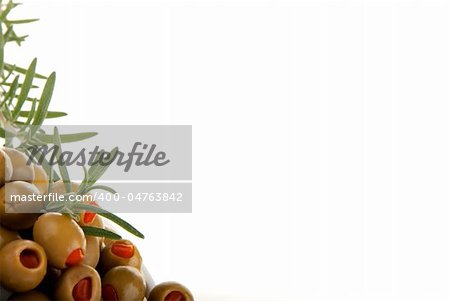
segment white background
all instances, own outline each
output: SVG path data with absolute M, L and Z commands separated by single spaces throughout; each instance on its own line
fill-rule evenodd
M 24 4 L 16 16 L 39 17 L 41 22 L 22 28 L 32 36 L 22 48 L 9 47 L 8 59 L 26 66 L 36 55 L 40 71 L 46 74 L 56 69 L 58 80 L 52 108 L 71 113 L 62 122 L 67 124 L 193 124 L 194 213 L 186 215 L 127 215 L 149 238 L 138 242 L 150 270 L 157 281 L 173 279 L 189 285 L 200 300 L 296 300 L 428 300 L 450 300 L 449 145 L 449 1 L 186 1 L 51 1 L 23 0 Z

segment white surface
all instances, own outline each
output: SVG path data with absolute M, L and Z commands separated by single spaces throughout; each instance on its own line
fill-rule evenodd
M 22 15 L 41 18 L 41 22 L 26 29 L 32 36 L 22 49 L 10 57 L 25 64 L 37 55 L 41 70 L 59 72 L 53 108 L 71 113 L 62 122 L 69 124 L 192 124 L 194 133 L 194 213 L 187 215 L 133 215 L 131 221 L 148 234 L 148 240 L 139 243 L 150 270 L 157 281 L 175 279 L 191 287 L 201 300 L 385 300 L 450 300 L 449 233 L 449 7 L 447 1 L 311 1 L 307 2 L 217 1 L 176 2 L 126 1 L 51 1 L 23 0 Z

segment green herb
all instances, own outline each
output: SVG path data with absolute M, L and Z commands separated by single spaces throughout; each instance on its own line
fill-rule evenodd
M 85 234 L 85 235 L 89 236 L 102 237 L 111 239 L 116 240 L 118 240 L 122 238 L 121 236 L 113 232 L 106 229 L 95 227 L 85 226 L 83 226 L 81 227 Z
M 68 171 L 66 166 L 63 162 L 59 162 L 58 164 L 61 176 L 67 193 L 71 192 L 71 183 Z M 61 141 L 57 127 L 54 127 L 54 143 L 56 147 L 57 152 L 56 152 L 58 160 L 59 161 L 63 160 L 61 153 Z
M 112 213 L 111 213 L 106 210 L 99 207 L 94 206 L 81 203 L 76 203 L 73 207 L 74 210 L 80 210 L 80 211 L 84 210 L 98 214 L 112 221 L 123 228 L 124 229 L 134 235 L 140 238 L 145 238 L 145 236 L 139 231 L 130 224 Z
M 4 2 L 0 0 L 0 137 L 4 138 L 8 135 L 12 135 L 20 140 L 20 145 L 15 147 L 30 156 L 32 146 L 41 146 L 53 143 L 57 148 L 58 174 L 41 151 L 34 152 L 34 161 L 40 162 L 49 177 L 49 184 L 48 191 L 52 191 L 54 181 L 63 180 L 66 192 L 64 196 L 65 201 L 46 202 L 43 212 L 58 212 L 69 215 L 77 221 L 82 211 L 94 212 L 110 220 L 136 236 L 144 238 L 143 234 L 127 222 L 107 210 L 91 205 L 69 201 L 69 197 L 75 194 L 83 195 L 94 189 L 101 189 L 112 193 L 116 193 L 114 189 L 107 186 L 95 184 L 106 171 L 119 149 L 114 149 L 110 152 L 103 151 L 98 154 L 99 158 L 105 155 L 112 160 L 106 163 L 98 161 L 87 169 L 84 166 L 85 176 L 77 192 L 71 191 L 71 183 L 68 170 L 62 157 L 62 144 L 84 140 L 96 136 L 95 132 L 60 134 L 56 126 L 52 134 L 47 134 L 41 127 L 46 119 L 64 117 L 67 113 L 48 110 L 51 102 L 56 81 L 56 73 L 52 72 L 48 77 L 37 72 L 37 58 L 33 59 L 27 69 L 4 61 L 6 48 L 9 43 L 15 43 L 20 46 L 26 39 L 28 35 L 19 35 L 15 27 L 35 22 L 39 19 L 9 19 L 9 13 L 20 4 L 10 1 Z M 107 230 L 93 227 L 82 227 L 86 235 L 107 237 L 113 239 L 120 239 L 119 235 Z M 8 147 L 12 147 L 10 141 L 6 141 Z

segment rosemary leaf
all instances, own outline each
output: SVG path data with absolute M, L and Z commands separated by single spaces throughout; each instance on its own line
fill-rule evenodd
M 108 158 L 109 162 L 110 163 L 105 165 L 99 162 L 99 160 L 103 155 L 103 154 L 108 152 L 103 151 L 98 154 L 94 161 L 94 162 L 98 162 L 90 168 L 88 172 L 89 174 L 89 181 L 90 183 L 94 183 L 105 173 L 109 166 L 117 155 L 118 148 L 116 146 L 112 151 L 108 153 Z
M 0 74 L 3 74 L 4 62 L 4 45 L 5 45 L 3 32 L 3 28 L 4 27 L 0 26 Z
M 24 19 L 20 20 L 7 20 L 6 23 L 13 24 L 25 24 L 35 22 L 40 20 L 38 19 Z
M 2 72 L 0 74 L 1 78 L 2 76 L 2 80 L 0 84 L 1 85 L 9 86 L 7 82 L 10 77 L 13 73 L 12 71 L 7 71 L 6 77 L 3 73 L 3 69 Z M 4 65 L 4 60 L 3 63 Z
M 25 101 L 30 101 L 30 102 L 34 101 L 34 97 L 26 97 Z M 17 98 L 20 96 L 18 95 L 14 95 L 13 98 Z M 19 87 L 21 86 L 20 84 Z
M 86 189 L 85 193 L 87 193 L 93 190 L 103 190 L 108 192 L 112 194 L 116 194 L 117 192 L 117 191 L 110 187 L 103 185 L 94 185 L 92 186 L 91 186 L 87 189 Z
M 5 9 L 1 12 L 0 17 L 1 20 L 4 21 L 11 10 L 17 6 L 18 5 L 13 2 L 14 1 L 9 1 L 8 4 L 7 4 Z
M 89 168 L 88 173 L 88 177 L 84 179 L 80 185 L 79 190 L 80 193 L 83 194 L 90 188 L 88 187 L 92 185 L 105 173 L 109 166 L 113 161 L 111 158 L 115 158 L 117 154 L 118 149 L 116 146 L 109 154 L 109 164 L 100 164 L 99 160 L 106 152 L 103 150 L 98 153 L 94 159 L 94 164 Z
M 83 165 L 82 167 L 84 175 L 82 182 L 82 183 L 78 188 L 77 192 L 78 194 L 82 194 L 84 193 L 80 193 L 80 187 L 81 189 L 83 185 L 84 187 L 83 183 L 86 183 L 88 180 L 88 171 L 86 167 L 86 166 Z
M 22 107 L 25 102 L 31 88 L 35 73 L 37 63 L 37 59 L 35 58 L 30 65 L 25 75 L 25 77 L 21 91 L 17 99 L 19 99 L 18 100 L 13 112 L 13 119 L 16 120 L 20 111 L 21 111 Z
M 49 184 L 47 189 L 48 193 L 51 193 L 53 189 L 54 175 L 53 169 L 48 163 L 46 167 L 43 167 L 48 175 L 48 182 Z
M 45 119 L 56 118 L 67 116 L 67 113 L 63 112 L 52 111 L 48 111 Z M 19 117 L 29 117 L 30 111 L 20 111 L 19 113 Z M 32 98 L 31 101 L 33 101 L 36 99 Z M 34 115 L 34 112 L 33 113 Z
M 6 63 L 5 62 L 4 67 L 5 69 L 9 71 L 9 70 L 13 70 L 17 72 L 22 74 L 26 74 L 27 70 L 28 69 L 23 68 L 13 65 Z M 43 75 L 36 73 L 35 76 L 36 78 L 43 79 L 47 79 L 47 77 Z
M 92 137 L 97 135 L 97 133 L 95 132 L 83 132 L 85 133 L 65 134 L 60 135 L 61 143 L 67 143 L 80 141 L 91 138 Z M 45 143 L 52 143 L 53 139 L 53 136 L 51 135 L 37 133 L 36 136 L 38 139 Z
M 122 238 L 121 236 L 113 232 L 106 229 L 95 227 L 85 226 L 83 226 L 81 227 L 84 233 L 88 236 L 103 237 L 115 240 L 118 240 Z
M 23 117 L 28 117 L 25 123 L 25 125 L 29 126 L 34 116 L 36 110 L 36 106 L 37 100 L 35 97 L 32 103 L 32 106 L 30 111 L 27 111 L 28 114 Z M 20 116 L 23 111 L 19 113 L 19 117 Z
M 2 82 L 2 85 L 6 86 L 10 86 L 13 84 L 11 83 L 4 82 L 3 84 Z M 38 88 L 40 87 L 36 85 L 32 85 L 31 88 L 34 89 Z M 18 86 L 19 88 L 22 87 L 22 84 L 19 83 Z
M 17 75 L 11 84 L 10 88 L 5 96 L 5 101 L 8 101 L 9 99 L 9 103 L 8 106 L 10 104 L 18 88 L 19 79 L 19 75 L 18 77 Z
M 31 124 L 40 126 L 43 122 L 45 119 L 48 109 L 49 104 L 51 100 L 55 84 L 56 78 L 56 74 L 54 71 L 49 77 L 45 85 L 40 99 L 38 108 L 34 117 L 33 123 Z
M 66 166 L 64 162 L 59 162 L 63 159 L 61 155 L 61 141 L 57 127 L 54 127 L 54 144 L 56 147 L 57 152 L 56 153 L 57 158 L 58 162 L 58 165 L 63 182 L 65 187 L 66 193 L 70 193 L 71 191 L 71 184 L 69 174 Z
M 72 210 L 84 210 L 98 214 L 110 220 L 118 225 L 130 233 L 140 238 L 145 238 L 145 236 L 139 231 L 130 224 L 114 214 L 102 208 L 91 205 L 79 203 L 78 203 L 73 206 Z

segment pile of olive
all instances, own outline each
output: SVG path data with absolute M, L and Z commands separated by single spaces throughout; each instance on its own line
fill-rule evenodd
M 193 301 L 193 296 L 186 287 L 174 282 L 162 283 L 154 287 L 148 287 L 142 272 L 142 259 L 138 249 L 130 240 L 114 240 L 85 235 L 81 226 L 104 227 L 102 217 L 91 212 L 81 212 L 78 221 L 65 214 L 51 212 L 42 214 L 19 212 L 18 208 L 11 208 L 5 201 L 12 194 L 19 195 L 42 194 L 48 193 L 48 178 L 43 168 L 37 165 L 27 165 L 27 157 L 17 150 L 4 148 L 0 152 L 0 286 L 14 293 L 8 300 L 16 300 L 105 301 Z M 62 182 L 55 182 L 51 193 L 63 193 L 64 189 Z M 34 204 L 24 204 L 28 206 L 41 206 Z M 78 185 L 73 183 L 73 190 Z M 39 212 L 35 207 L 32 212 Z

